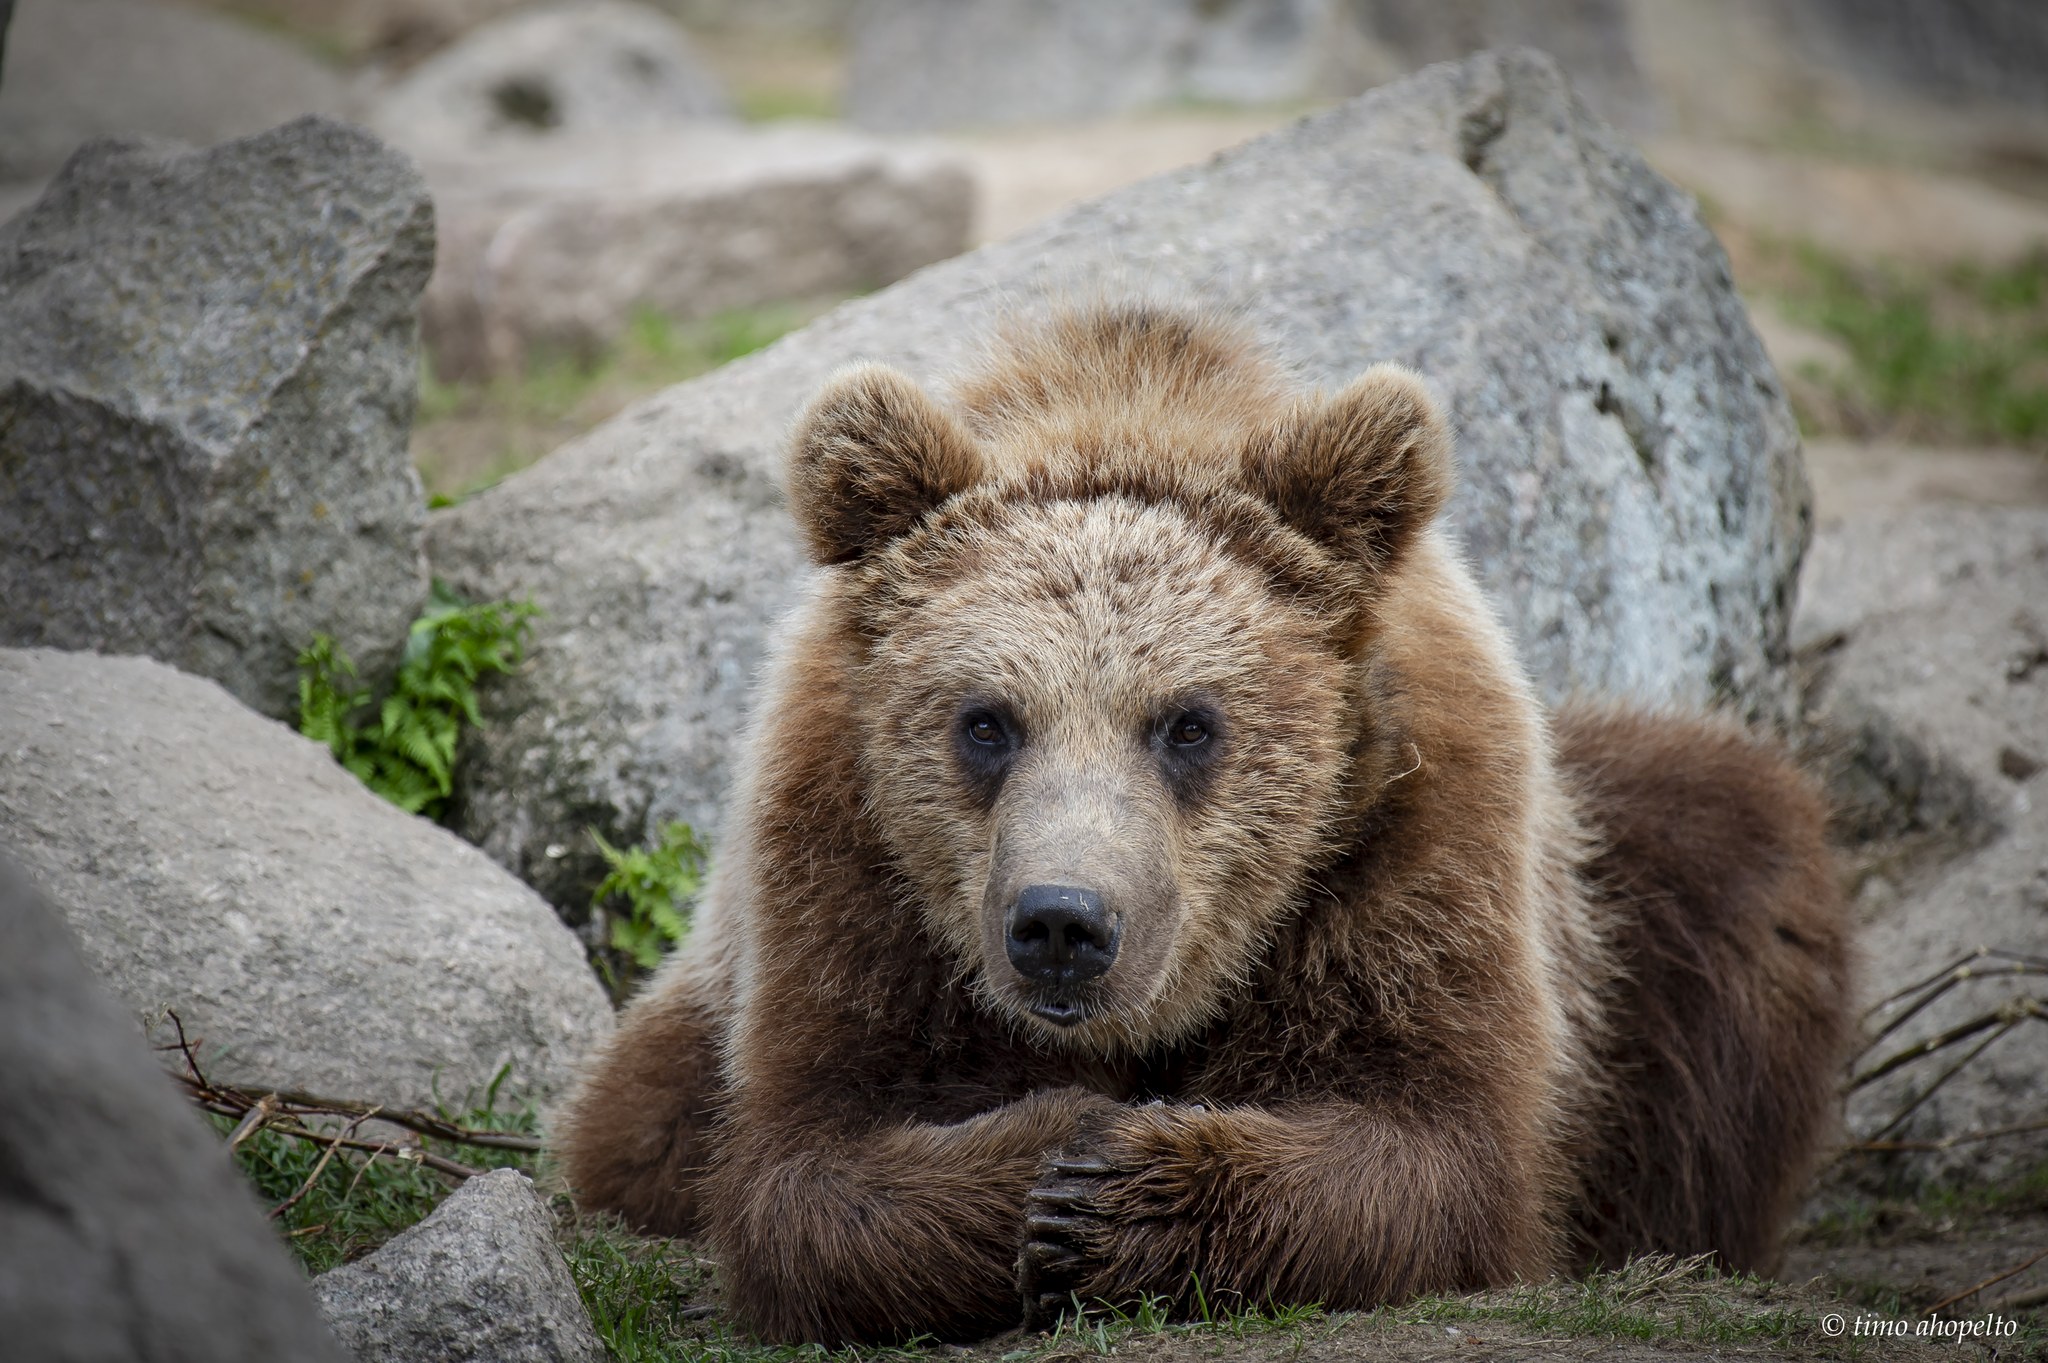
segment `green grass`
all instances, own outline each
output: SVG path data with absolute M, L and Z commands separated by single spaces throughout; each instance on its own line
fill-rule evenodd
M 761 348 L 822 313 L 829 300 L 779 304 L 724 313 L 700 321 L 677 322 L 650 310 L 639 311 L 616 343 L 592 354 L 538 354 L 521 374 L 470 381 L 444 381 L 433 376 L 431 363 L 423 366 L 412 453 L 433 506 L 446 506 L 499 480 L 619 411 L 631 401 L 700 375 Z
M 757 123 L 790 120 L 831 120 L 840 117 L 841 101 L 835 92 L 800 86 L 761 86 L 735 91 L 734 100 L 737 111 L 744 120 Z
M 671 1242 L 641 1239 L 602 1222 L 574 1230 L 563 1249 L 594 1327 L 616 1363 L 657 1363 L 695 1355 L 678 1350 L 681 1344 L 702 1332 L 701 1321 L 689 1309 L 692 1293 L 703 1286 L 704 1272 L 687 1253 Z
M 1847 373 L 1804 375 L 1825 399 L 1802 402 L 1802 423 L 1816 432 L 1879 433 L 1932 442 L 2004 444 L 2048 452 L 2048 246 L 2007 267 L 1959 266 L 1934 271 L 1850 263 L 1813 244 L 1765 243 L 1767 286 L 1791 319 L 1839 340 L 1850 358 Z
M 1702 1259 L 1683 1260 L 1655 1257 L 1633 1261 L 1619 1270 L 1459 1297 L 1428 1297 L 1373 1313 L 1378 1322 L 1405 1324 L 1501 1323 L 1537 1333 L 1585 1338 L 1691 1341 L 1724 1344 L 1803 1340 L 1814 1333 L 1816 1318 L 1811 1302 L 1792 1289 L 1753 1278 L 1723 1276 Z
M 310 1189 L 277 1219 L 289 1245 L 309 1273 L 319 1273 L 370 1252 L 397 1233 L 425 1218 L 453 1188 L 451 1179 L 406 1156 L 401 1146 L 386 1154 L 337 1150 Z M 274 1208 L 293 1196 L 310 1179 L 324 1152 L 320 1145 L 266 1129 L 249 1136 L 235 1151 L 235 1163 L 251 1179 L 264 1205 Z M 463 1112 L 441 1108 L 443 1118 L 471 1129 L 534 1134 L 537 1116 L 531 1107 L 498 1108 L 498 1088 L 504 1077 L 502 1071 L 479 1105 Z M 534 1157 L 526 1153 L 422 1139 L 419 1146 L 474 1168 L 533 1168 Z M 212 1114 L 209 1119 L 225 1137 L 234 1124 L 233 1119 Z
M 1194 1318 L 1181 1320 L 1170 1313 L 1163 1298 L 1148 1296 L 1124 1305 L 1094 1304 L 1085 1312 L 1065 1315 L 1054 1329 L 1025 1346 L 1001 1355 L 997 1363 L 1023 1363 L 1080 1353 L 1107 1357 L 1128 1339 L 1161 1335 L 1194 1340 L 1243 1340 L 1272 1334 L 1300 1331 L 1319 1324 L 1335 1325 L 1340 1318 L 1330 1317 L 1317 1305 L 1221 1305 L 1211 1302 L 1197 1285 Z

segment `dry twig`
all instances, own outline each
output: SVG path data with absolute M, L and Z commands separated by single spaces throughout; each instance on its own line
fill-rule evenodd
M 1957 1302 L 1975 1295 L 1984 1289 L 2018 1275 L 2048 1258 L 2048 1249 L 2043 1249 L 2031 1258 L 2015 1267 L 1985 1280 L 1969 1288 L 1951 1295 L 1927 1309 L 1922 1315 L 1930 1316 Z
M 372 1119 L 399 1126 L 419 1135 L 459 1145 L 533 1153 L 543 1148 L 537 1137 L 470 1128 L 424 1111 L 386 1108 L 357 1100 L 325 1098 L 295 1090 L 253 1090 L 208 1079 L 196 1056 L 200 1042 L 188 1037 L 176 1011 L 166 1011 L 178 1039 L 164 1049 L 181 1052 L 185 1072 L 176 1077 L 200 1109 L 236 1120 L 228 1140 L 231 1149 L 263 1129 L 326 1148 L 312 1174 L 272 1215 L 280 1215 L 307 1194 L 338 1149 L 365 1151 L 371 1156 L 356 1173 L 356 1182 L 378 1156 L 387 1155 L 414 1161 L 456 1179 L 467 1179 L 482 1171 L 423 1148 L 357 1139 L 359 1128 Z M 309 1127 L 308 1119 L 337 1118 L 346 1120 L 339 1133 Z

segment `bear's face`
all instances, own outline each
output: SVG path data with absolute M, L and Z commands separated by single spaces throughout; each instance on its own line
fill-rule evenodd
M 1093 1050 L 1135 1043 L 1195 1026 L 1246 962 L 1304 877 L 1339 806 L 1351 728 L 1348 670 L 1316 620 L 1276 599 L 1265 575 L 1219 548 L 1210 534 L 1174 509 L 1118 496 L 1022 504 L 995 497 L 961 509 L 977 527 L 920 569 L 914 606 L 895 608 L 859 674 L 870 804 L 914 880 L 933 932 L 973 968 L 986 998 L 1031 1026 Z
M 1414 380 L 1379 370 L 1328 404 L 1306 403 L 1277 415 L 1275 427 L 1221 468 L 987 447 L 900 376 L 871 368 L 842 378 L 809 412 L 795 447 L 791 501 L 818 560 L 840 567 L 862 658 L 855 681 L 866 798 L 929 929 L 992 1007 L 1056 1042 L 1103 1054 L 1182 1036 L 1212 1018 L 1300 894 L 1353 809 L 1354 751 L 1370 721 L 1358 689 L 1357 653 L 1370 629 L 1370 605 L 1409 537 L 1433 515 L 1442 494 L 1442 425 Z M 1332 455 L 1326 436 L 1333 418 L 1370 437 Z

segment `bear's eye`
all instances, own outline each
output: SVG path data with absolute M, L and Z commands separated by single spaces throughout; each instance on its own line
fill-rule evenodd
M 984 804 L 992 804 L 1010 767 L 1015 761 L 1024 742 L 1023 730 L 1013 715 L 984 704 L 970 704 L 959 712 L 952 731 L 954 753 L 958 768 L 975 798 Z
M 1172 721 L 1167 730 L 1168 742 L 1181 747 L 1193 747 L 1206 742 L 1210 736 L 1210 730 L 1202 719 L 1192 714 L 1184 714 Z

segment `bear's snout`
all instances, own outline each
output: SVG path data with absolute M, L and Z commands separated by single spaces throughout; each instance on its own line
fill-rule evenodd
M 1019 973 L 1034 984 L 1055 987 L 1081 984 L 1107 973 L 1117 954 L 1120 926 L 1094 889 L 1052 884 L 1036 884 L 1020 890 L 1006 917 L 1006 948 L 1009 961 Z M 1066 1024 L 1080 1020 L 1080 1010 L 1063 1005 L 1048 1005 L 1035 1009 L 1049 1020 Z

